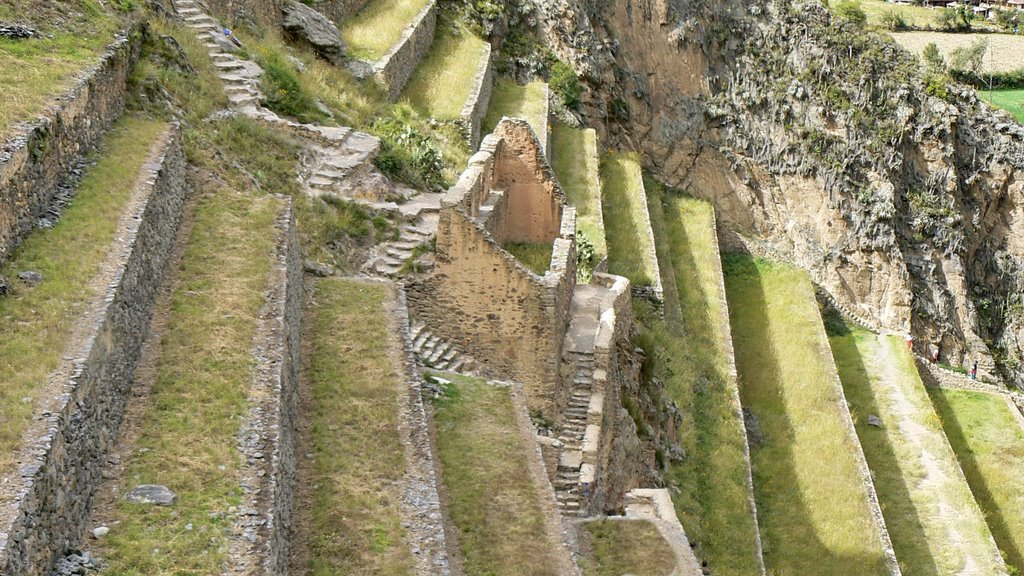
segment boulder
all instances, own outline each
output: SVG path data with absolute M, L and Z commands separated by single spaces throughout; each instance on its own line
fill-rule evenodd
M 164 506 L 172 506 L 176 499 L 176 494 L 164 486 L 156 485 L 139 485 L 134 488 L 125 495 L 126 501 L 142 504 L 150 504 Z
M 297 42 L 304 43 L 311 47 L 316 54 L 335 65 L 341 65 L 344 60 L 346 48 L 338 29 L 329 19 L 310 7 L 293 0 L 287 3 L 282 9 L 284 16 L 283 27 L 290 39 Z

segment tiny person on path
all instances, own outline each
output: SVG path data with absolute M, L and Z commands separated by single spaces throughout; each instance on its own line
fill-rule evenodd
M 229 28 L 225 27 L 223 29 L 223 33 L 225 37 L 239 48 L 243 48 L 241 41 L 235 36 Z
M 937 364 L 939 360 L 939 349 L 937 346 L 933 346 L 931 356 L 931 363 L 933 364 Z
M 976 380 L 977 378 L 978 366 L 978 362 L 976 359 L 973 364 L 973 366 L 970 372 L 970 376 L 972 380 Z
M 912 350 L 913 348 L 913 338 L 911 334 L 907 333 L 906 332 L 904 339 L 908 349 Z

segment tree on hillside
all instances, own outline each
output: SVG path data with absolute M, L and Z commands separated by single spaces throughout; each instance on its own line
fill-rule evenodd
M 866 14 L 861 7 L 860 2 L 856 0 L 839 0 L 834 6 L 832 10 L 834 16 L 842 21 L 851 23 L 858 26 L 863 26 L 867 20 Z
M 967 72 L 976 77 L 978 76 L 981 71 L 985 56 L 988 50 L 988 40 L 983 38 L 973 43 L 971 46 L 964 48 L 959 48 L 951 52 L 951 56 L 950 65 L 953 69 Z
M 881 17 L 880 23 L 885 29 L 893 31 L 901 31 L 907 29 L 907 24 L 902 13 L 895 10 L 888 10 Z
M 927 67 L 930 72 L 944 72 L 946 67 L 945 62 L 935 42 L 931 42 L 926 45 L 922 53 L 922 57 Z
M 973 15 L 971 8 L 962 4 L 955 7 L 948 7 L 944 8 L 937 13 L 936 18 L 938 24 L 944 31 L 959 32 L 963 32 L 971 30 L 971 22 Z

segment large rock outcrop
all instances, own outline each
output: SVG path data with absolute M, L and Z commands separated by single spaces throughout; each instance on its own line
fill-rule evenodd
M 1024 128 L 979 101 L 974 92 L 926 74 L 916 60 L 885 37 L 835 22 L 818 1 L 613 0 L 598 6 L 574 0 L 556 0 L 538 4 L 540 26 L 560 57 L 572 63 L 593 90 L 585 102 L 588 117 L 610 145 L 641 150 L 646 167 L 664 182 L 715 202 L 730 246 L 797 262 L 846 307 L 884 328 L 912 332 L 923 350 L 930 344 L 940 345 L 945 362 L 967 365 L 978 357 L 984 372 L 1024 385 L 1024 190 L 1018 173 L 1024 169 Z
M 342 65 L 345 57 L 346 47 L 336 26 L 322 14 L 304 4 L 294 1 L 289 1 L 283 8 L 283 28 L 290 39 L 308 46 L 319 56 L 336 65 Z

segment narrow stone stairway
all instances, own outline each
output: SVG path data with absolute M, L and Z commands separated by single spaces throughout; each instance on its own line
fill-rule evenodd
M 569 357 L 574 361 L 576 368 L 570 400 L 564 412 L 564 422 L 559 438 L 563 445 L 559 457 L 555 481 L 556 499 L 563 513 L 567 515 L 578 515 L 581 510 L 581 469 L 583 465 L 583 442 L 588 423 L 588 413 L 592 395 L 593 378 L 595 367 L 593 352 L 568 352 Z
M 380 244 L 374 248 L 364 268 L 364 272 L 370 275 L 396 279 L 404 276 L 429 273 L 433 268 L 433 259 L 434 249 L 432 244 L 436 234 L 438 223 L 438 214 L 432 210 L 417 215 L 414 221 L 403 224 L 399 229 L 399 234 L 397 239 Z
M 459 350 L 450 342 L 433 334 L 425 324 L 417 322 L 412 325 L 410 332 L 414 352 L 418 362 L 425 367 L 465 374 L 473 374 L 479 367 L 477 361 Z

